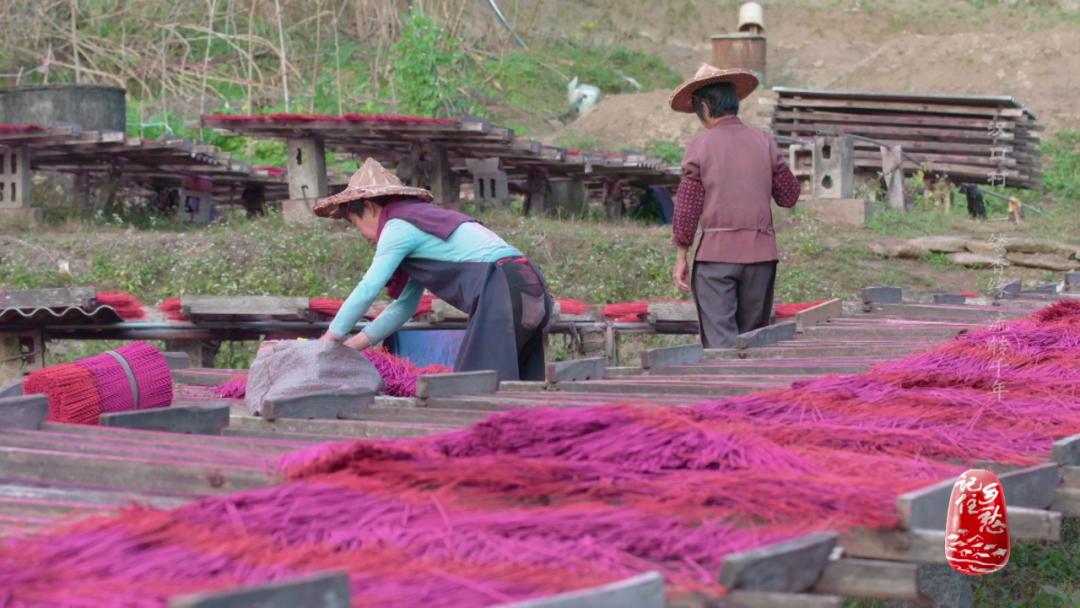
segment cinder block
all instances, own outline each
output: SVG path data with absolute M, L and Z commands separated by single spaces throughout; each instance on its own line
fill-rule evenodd
M 568 382 L 586 380 L 604 379 L 607 366 L 607 358 L 598 357 L 551 363 L 547 367 L 547 379 L 549 383 Z
M 261 410 L 262 417 L 268 420 L 283 418 L 316 419 L 357 419 L 374 403 L 375 391 L 354 391 L 339 391 L 307 395 L 282 399 L 264 400 Z
M 900 304 L 902 301 L 902 289 L 897 287 L 882 286 L 865 287 L 862 291 L 863 302 L 869 304 Z
M 48 415 L 48 401 L 47 396 L 40 394 L 0 398 L 0 428 L 38 430 Z
M 702 362 L 704 355 L 704 347 L 700 344 L 659 348 L 642 351 L 641 355 L 643 368 L 647 369 L 696 364 Z
M 0 399 L 12 397 L 23 396 L 22 380 L 18 380 L 0 387 Z
M 294 608 L 298 607 L 311 608 L 351 608 L 352 602 L 348 576 L 343 573 L 333 572 L 315 574 L 261 585 L 215 592 L 188 595 L 170 599 L 168 608 Z
M 491 370 L 487 371 L 464 372 L 460 373 L 423 375 L 419 377 L 417 383 L 417 397 L 423 399 L 467 395 L 492 394 L 496 392 L 499 385 L 497 372 Z
M 933 304 L 958 305 L 966 304 L 966 296 L 959 294 L 954 294 L 943 293 L 939 294 L 933 294 Z
M 104 426 L 188 434 L 219 435 L 229 424 L 229 405 L 225 403 L 214 403 L 205 405 L 177 406 L 134 411 L 102 414 L 99 419 L 99 423 Z

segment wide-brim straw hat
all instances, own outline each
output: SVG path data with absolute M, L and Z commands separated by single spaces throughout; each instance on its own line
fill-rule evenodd
M 430 202 L 433 198 L 432 192 L 422 188 L 405 186 L 396 175 L 386 169 L 374 159 L 369 157 L 350 179 L 346 189 L 339 193 L 317 200 L 312 209 L 316 216 L 339 219 L 343 217 L 342 205 L 359 200 L 388 196 L 397 196 L 415 198 Z
M 729 82 L 734 85 L 736 94 L 740 101 L 750 95 L 757 87 L 759 83 L 759 78 L 754 72 L 739 68 L 731 68 L 723 69 L 703 63 L 693 78 L 686 81 L 678 87 L 672 95 L 669 102 L 672 109 L 678 112 L 693 113 L 692 95 L 699 89 L 706 86 L 723 82 Z

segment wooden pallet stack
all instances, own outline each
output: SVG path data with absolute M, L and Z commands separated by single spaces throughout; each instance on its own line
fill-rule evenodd
M 920 164 L 929 165 L 931 173 L 948 175 L 952 181 L 1037 189 L 1041 180 L 1039 169 L 1041 127 L 1034 113 L 1011 97 L 943 95 L 817 90 L 776 87 L 777 96 L 770 126 L 776 135 L 812 141 L 815 136 L 854 135 L 873 139 L 891 146 L 900 145 L 907 156 L 903 165 L 906 175 L 914 173 Z M 876 143 L 856 138 L 854 142 L 856 172 L 875 173 L 882 169 L 881 147 Z M 781 141 L 783 147 L 791 146 L 791 142 Z

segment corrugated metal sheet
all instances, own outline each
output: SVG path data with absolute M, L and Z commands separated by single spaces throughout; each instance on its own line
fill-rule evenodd
M 78 307 L 56 308 L 7 308 L 0 310 L 0 325 L 84 325 L 88 324 L 103 325 L 123 322 L 123 320 L 113 307 L 101 306 L 92 310 L 88 310 Z

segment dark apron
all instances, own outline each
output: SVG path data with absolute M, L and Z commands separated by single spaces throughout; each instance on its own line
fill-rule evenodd
M 472 262 L 452 262 L 407 258 L 400 266 L 409 276 L 439 298 L 469 315 L 466 331 L 454 368 L 458 372 L 486 370 L 496 370 L 500 381 L 526 380 L 540 381 L 545 379 L 544 341 L 554 308 L 554 301 L 548 293 L 541 270 L 525 258 L 507 258 L 494 263 Z

